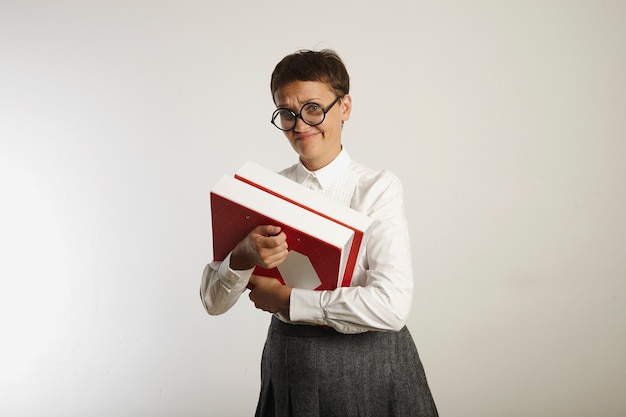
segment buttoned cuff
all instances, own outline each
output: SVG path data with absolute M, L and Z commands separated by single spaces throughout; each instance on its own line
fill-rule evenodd
M 218 269 L 218 276 L 220 277 L 222 284 L 230 290 L 241 287 L 241 288 L 245 287 L 248 283 L 253 272 L 255 268 L 244 270 L 234 270 L 229 267 L 230 263 L 231 253 L 221 263 Z
M 318 291 L 294 288 L 293 287 L 290 297 L 290 303 L 289 318 L 291 322 L 303 322 L 313 324 L 324 325 L 326 322 L 321 304 L 321 299 L 322 291 Z

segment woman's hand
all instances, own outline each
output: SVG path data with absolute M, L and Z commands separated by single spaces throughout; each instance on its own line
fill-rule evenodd
M 288 248 L 286 239 L 286 235 L 279 226 L 267 225 L 261 225 L 254 228 L 234 249 L 231 255 L 230 263 L 230 267 L 235 270 L 243 270 L 252 268 L 258 265 L 264 268 L 270 269 L 278 266 L 284 261 L 288 253 Z
M 277 279 L 254 275 L 250 278 L 251 289 L 249 296 L 250 300 L 254 302 L 256 308 L 272 313 L 280 312 L 289 317 L 289 307 L 291 288 L 283 285 Z

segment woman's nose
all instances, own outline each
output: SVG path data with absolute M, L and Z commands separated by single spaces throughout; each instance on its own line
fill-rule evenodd
M 309 126 L 309 125 L 305 123 L 303 119 L 299 116 L 300 117 L 296 117 L 295 121 L 295 125 L 294 130 L 297 131 L 297 132 L 306 130 Z

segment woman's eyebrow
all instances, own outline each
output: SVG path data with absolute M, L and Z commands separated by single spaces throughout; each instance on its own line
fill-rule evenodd
M 297 103 L 302 103 L 295 106 L 299 109 L 305 104 L 313 102 L 320 104 L 321 104 L 322 99 L 317 97 L 311 97 L 313 98 L 308 98 L 304 100 L 298 100 Z M 280 103 L 277 103 L 277 108 L 289 108 L 288 104 L 278 102 Z

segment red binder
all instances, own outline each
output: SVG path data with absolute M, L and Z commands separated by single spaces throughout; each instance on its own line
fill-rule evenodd
M 211 190 L 211 202 L 214 260 L 223 260 L 234 247 L 257 225 L 268 224 L 280 226 L 287 236 L 287 241 L 290 251 L 287 259 L 279 268 L 267 269 L 256 267 L 255 274 L 277 278 L 284 284 L 295 287 L 320 290 L 333 289 L 341 284 L 354 234 L 351 230 L 300 207 L 234 178 L 225 176 Z

